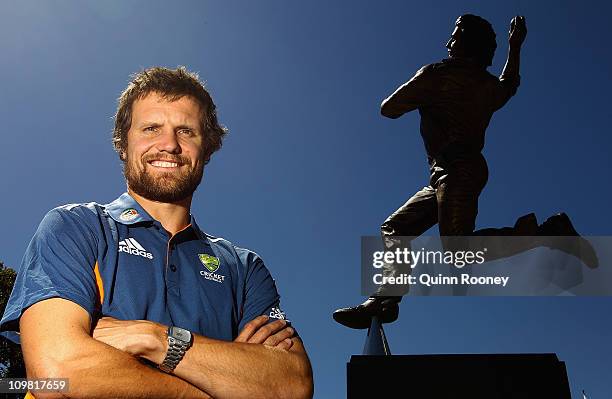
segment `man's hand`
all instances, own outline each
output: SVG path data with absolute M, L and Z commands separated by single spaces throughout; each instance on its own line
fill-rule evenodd
M 102 317 L 97 323 L 93 331 L 93 338 L 136 357 L 141 357 L 160 365 L 163 361 L 167 348 L 167 339 L 166 335 L 167 327 L 157 323 L 145 320 L 120 320 L 110 317 Z
M 515 16 L 511 21 L 510 25 L 509 36 L 509 41 L 510 47 L 516 48 L 520 48 L 526 37 L 527 33 L 525 18 L 524 16 Z
M 293 343 L 291 339 L 295 333 L 294 329 L 286 324 L 288 323 L 284 320 L 279 320 L 266 324 L 269 318 L 267 315 L 261 315 L 246 324 L 234 342 L 261 344 L 281 349 L 288 350 L 292 347 Z
M 104 317 L 98 320 L 93 332 L 93 338 L 136 357 L 141 357 L 158 364 L 162 362 L 167 349 L 166 326 L 146 320 L 120 320 L 110 317 Z M 286 320 L 277 320 L 268 324 L 268 316 L 262 315 L 247 323 L 234 342 L 260 344 L 285 350 L 289 350 L 293 345 L 291 338 L 295 333 L 294 329 L 286 324 Z

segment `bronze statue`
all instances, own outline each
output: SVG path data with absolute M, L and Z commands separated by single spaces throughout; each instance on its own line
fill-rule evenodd
M 382 102 L 381 111 L 383 116 L 394 119 L 418 108 L 421 119 L 420 128 L 430 167 L 430 184 L 416 193 L 381 225 L 381 230 L 385 246 L 389 248 L 399 243 L 394 237 L 420 235 L 437 223 L 441 236 L 489 235 L 494 236 L 578 236 L 567 215 L 563 213 L 551 217 L 539 227 L 534 213 L 520 217 L 514 226 L 497 229 L 492 228 L 474 231 L 478 207 L 478 198 L 488 179 L 487 164 L 481 152 L 484 146 L 486 129 L 494 112 L 503 107 L 516 92 L 520 83 L 520 52 L 527 33 L 525 18 L 518 15 L 511 20 L 509 34 L 509 50 L 506 63 L 499 78 L 489 73 L 486 68 L 491 65 L 497 45 L 495 32 L 489 22 L 478 16 L 467 14 L 459 17 L 447 45 L 449 57 L 440 62 L 424 66 L 409 80 Z M 333 316 L 336 321 L 351 328 L 368 328 L 372 317 L 376 314 L 382 322 L 391 322 L 398 318 L 400 296 L 389 296 L 382 286 L 380 290 L 360 305 L 335 311 Z M 392 274 L 398 270 L 387 270 Z

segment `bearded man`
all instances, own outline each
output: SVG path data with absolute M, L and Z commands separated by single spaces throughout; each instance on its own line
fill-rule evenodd
M 44 217 L 27 250 L 0 326 L 3 331 L 19 331 L 28 378 L 68 378 L 69 392 L 39 394 L 50 397 L 244 398 L 261 397 L 307 398 L 312 396 L 313 387 L 311 366 L 303 345 L 281 310 L 275 283 L 260 257 L 255 253 L 203 232 L 190 213 L 192 197 L 203 176 L 203 170 L 213 153 L 220 148 L 226 131 L 218 123 L 214 103 L 197 76 L 182 67 L 171 69 L 154 67 L 136 74 L 119 99 L 113 136 L 114 146 L 124 164 L 127 192 L 107 205 L 93 203 L 65 205 L 52 210 Z

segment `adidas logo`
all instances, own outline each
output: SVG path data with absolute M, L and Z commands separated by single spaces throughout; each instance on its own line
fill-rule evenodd
M 286 316 L 284 312 L 279 308 L 275 307 L 272 307 L 270 312 L 268 317 L 282 320 L 286 320 Z
M 149 259 L 153 259 L 153 255 L 145 250 L 134 238 L 128 238 L 119 242 L 119 248 L 118 252 L 124 252 L 133 255 L 138 255 Z

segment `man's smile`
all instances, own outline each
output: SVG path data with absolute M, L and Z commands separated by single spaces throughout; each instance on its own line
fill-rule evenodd
M 182 165 L 176 162 L 160 160 L 153 160 L 148 162 L 151 165 L 155 167 L 164 168 L 177 168 Z

